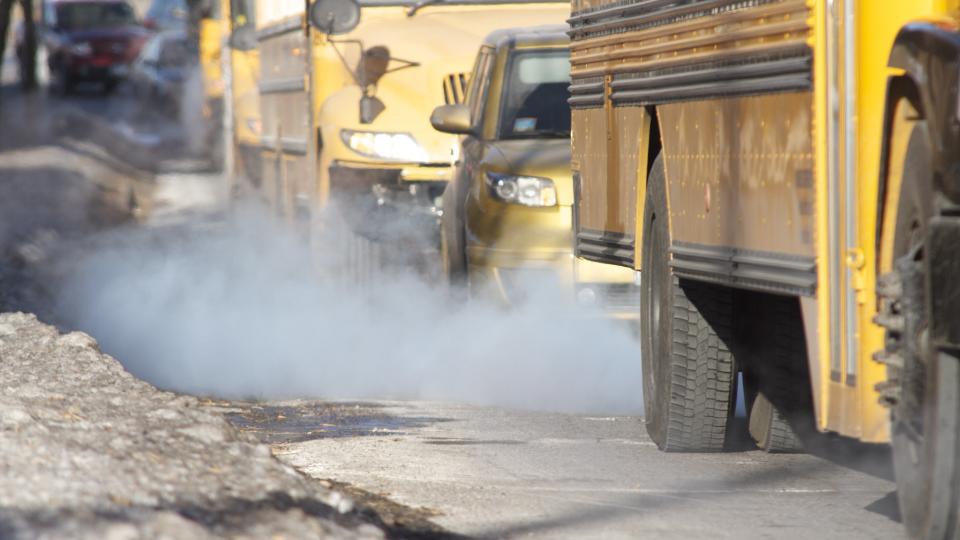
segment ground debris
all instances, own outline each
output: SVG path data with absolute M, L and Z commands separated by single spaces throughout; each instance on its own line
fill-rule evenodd
M 83 333 L 62 334 L 28 314 L 0 314 L 0 448 L 0 538 L 383 538 L 383 531 L 361 520 L 350 498 L 307 478 L 273 458 L 267 446 L 233 428 L 222 416 L 193 397 L 164 392 L 128 374 L 116 360 L 100 352 L 94 340 Z

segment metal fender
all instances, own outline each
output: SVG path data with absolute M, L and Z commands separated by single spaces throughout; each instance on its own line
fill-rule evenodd
M 950 25 L 943 22 L 915 22 L 904 26 L 898 34 L 891 52 L 889 63 L 890 67 L 902 69 L 905 75 L 911 79 L 919 92 L 920 107 L 926 117 L 934 152 L 933 166 L 935 187 L 955 204 L 960 204 L 960 110 L 958 106 L 958 83 L 960 79 L 960 22 L 956 25 Z

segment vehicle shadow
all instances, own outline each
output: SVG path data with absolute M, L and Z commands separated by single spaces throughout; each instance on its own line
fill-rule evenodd
M 559 531 L 584 525 L 601 523 L 618 519 L 630 515 L 642 515 L 659 516 L 663 511 L 685 504 L 691 504 L 691 498 L 658 494 L 637 493 L 625 495 L 593 504 L 582 510 L 569 512 L 562 516 L 505 527 L 490 529 L 479 534 L 476 538 L 491 539 L 518 538 L 533 535 L 548 535 L 552 531 Z M 674 486 L 670 491 L 677 494 L 696 493 L 694 504 L 700 505 L 705 502 L 730 497 L 732 492 L 768 489 L 780 485 L 791 478 L 801 478 L 835 468 L 834 464 L 826 460 L 812 460 L 805 463 L 782 469 L 778 468 L 747 472 L 727 482 L 723 490 L 705 491 L 698 490 L 696 484 Z M 865 510 L 885 515 L 896 520 L 889 512 L 891 496 L 895 507 L 895 494 L 889 494 L 867 506 Z
M 872 444 L 862 442 L 833 434 L 818 434 L 805 437 L 804 442 L 806 452 L 840 466 L 851 469 L 885 480 L 894 481 L 894 475 L 891 450 L 888 445 Z

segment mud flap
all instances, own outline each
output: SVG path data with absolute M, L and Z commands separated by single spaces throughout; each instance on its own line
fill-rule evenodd
M 929 236 L 927 247 L 930 252 L 925 259 L 929 265 L 928 272 L 928 296 L 931 300 L 929 317 L 932 346 L 942 349 L 960 349 L 960 217 L 945 217 L 939 216 L 932 219 L 929 225 Z

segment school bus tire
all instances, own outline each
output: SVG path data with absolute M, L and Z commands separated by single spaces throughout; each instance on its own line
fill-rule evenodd
M 648 184 L 643 216 L 645 229 L 642 253 L 644 276 L 641 289 L 641 335 L 643 386 L 646 428 L 651 438 L 661 450 L 685 452 L 714 452 L 723 451 L 734 408 L 736 391 L 736 373 L 734 357 L 727 344 L 731 335 L 733 298 L 731 290 L 707 284 L 679 280 L 669 265 L 670 234 L 669 230 L 664 165 L 661 155 L 654 162 Z
M 892 245 L 892 265 L 878 280 L 879 313 L 876 322 L 886 329 L 885 349 L 874 357 L 887 366 L 888 380 L 878 386 L 882 401 L 891 408 L 893 459 L 901 514 L 909 537 L 918 540 L 944 540 L 960 538 L 960 462 L 960 357 L 932 346 L 927 339 L 929 294 L 925 285 L 925 246 L 929 221 L 934 212 L 932 182 L 932 147 L 926 122 L 921 119 L 894 122 L 891 147 L 907 148 L 902 156 L 891 155 L 891 173 L 900 175 L 900 189 L 896 204 L 895 224 Z
M 794 453 L 804 451 L 803 437 L 814 430 L 812 412 L 812 398 L 809 386 L 797 382 L 810 380 L 806 368 L 807 356 L 805 338 L 798 300 L 794 297 L 745 293 L 750 296 L 738 298 L 738 305 L 748 301 L 754 308 L 747 320 L 748 326 L 742 329 L 755 344 L 748 352 L 741 348 L 737 354 L 743 377 L 743 388 L 748 418 L 748 430 L 751 437 L 760 449 L 772 453 Z
M 749 433 L 759 448 L 769 453 L 794 453 L 803 451 L 803 444 L 796 435 L 781 411 L 776 408 L 765 394 L 758 393 L 753 401 L 749 413 Z

